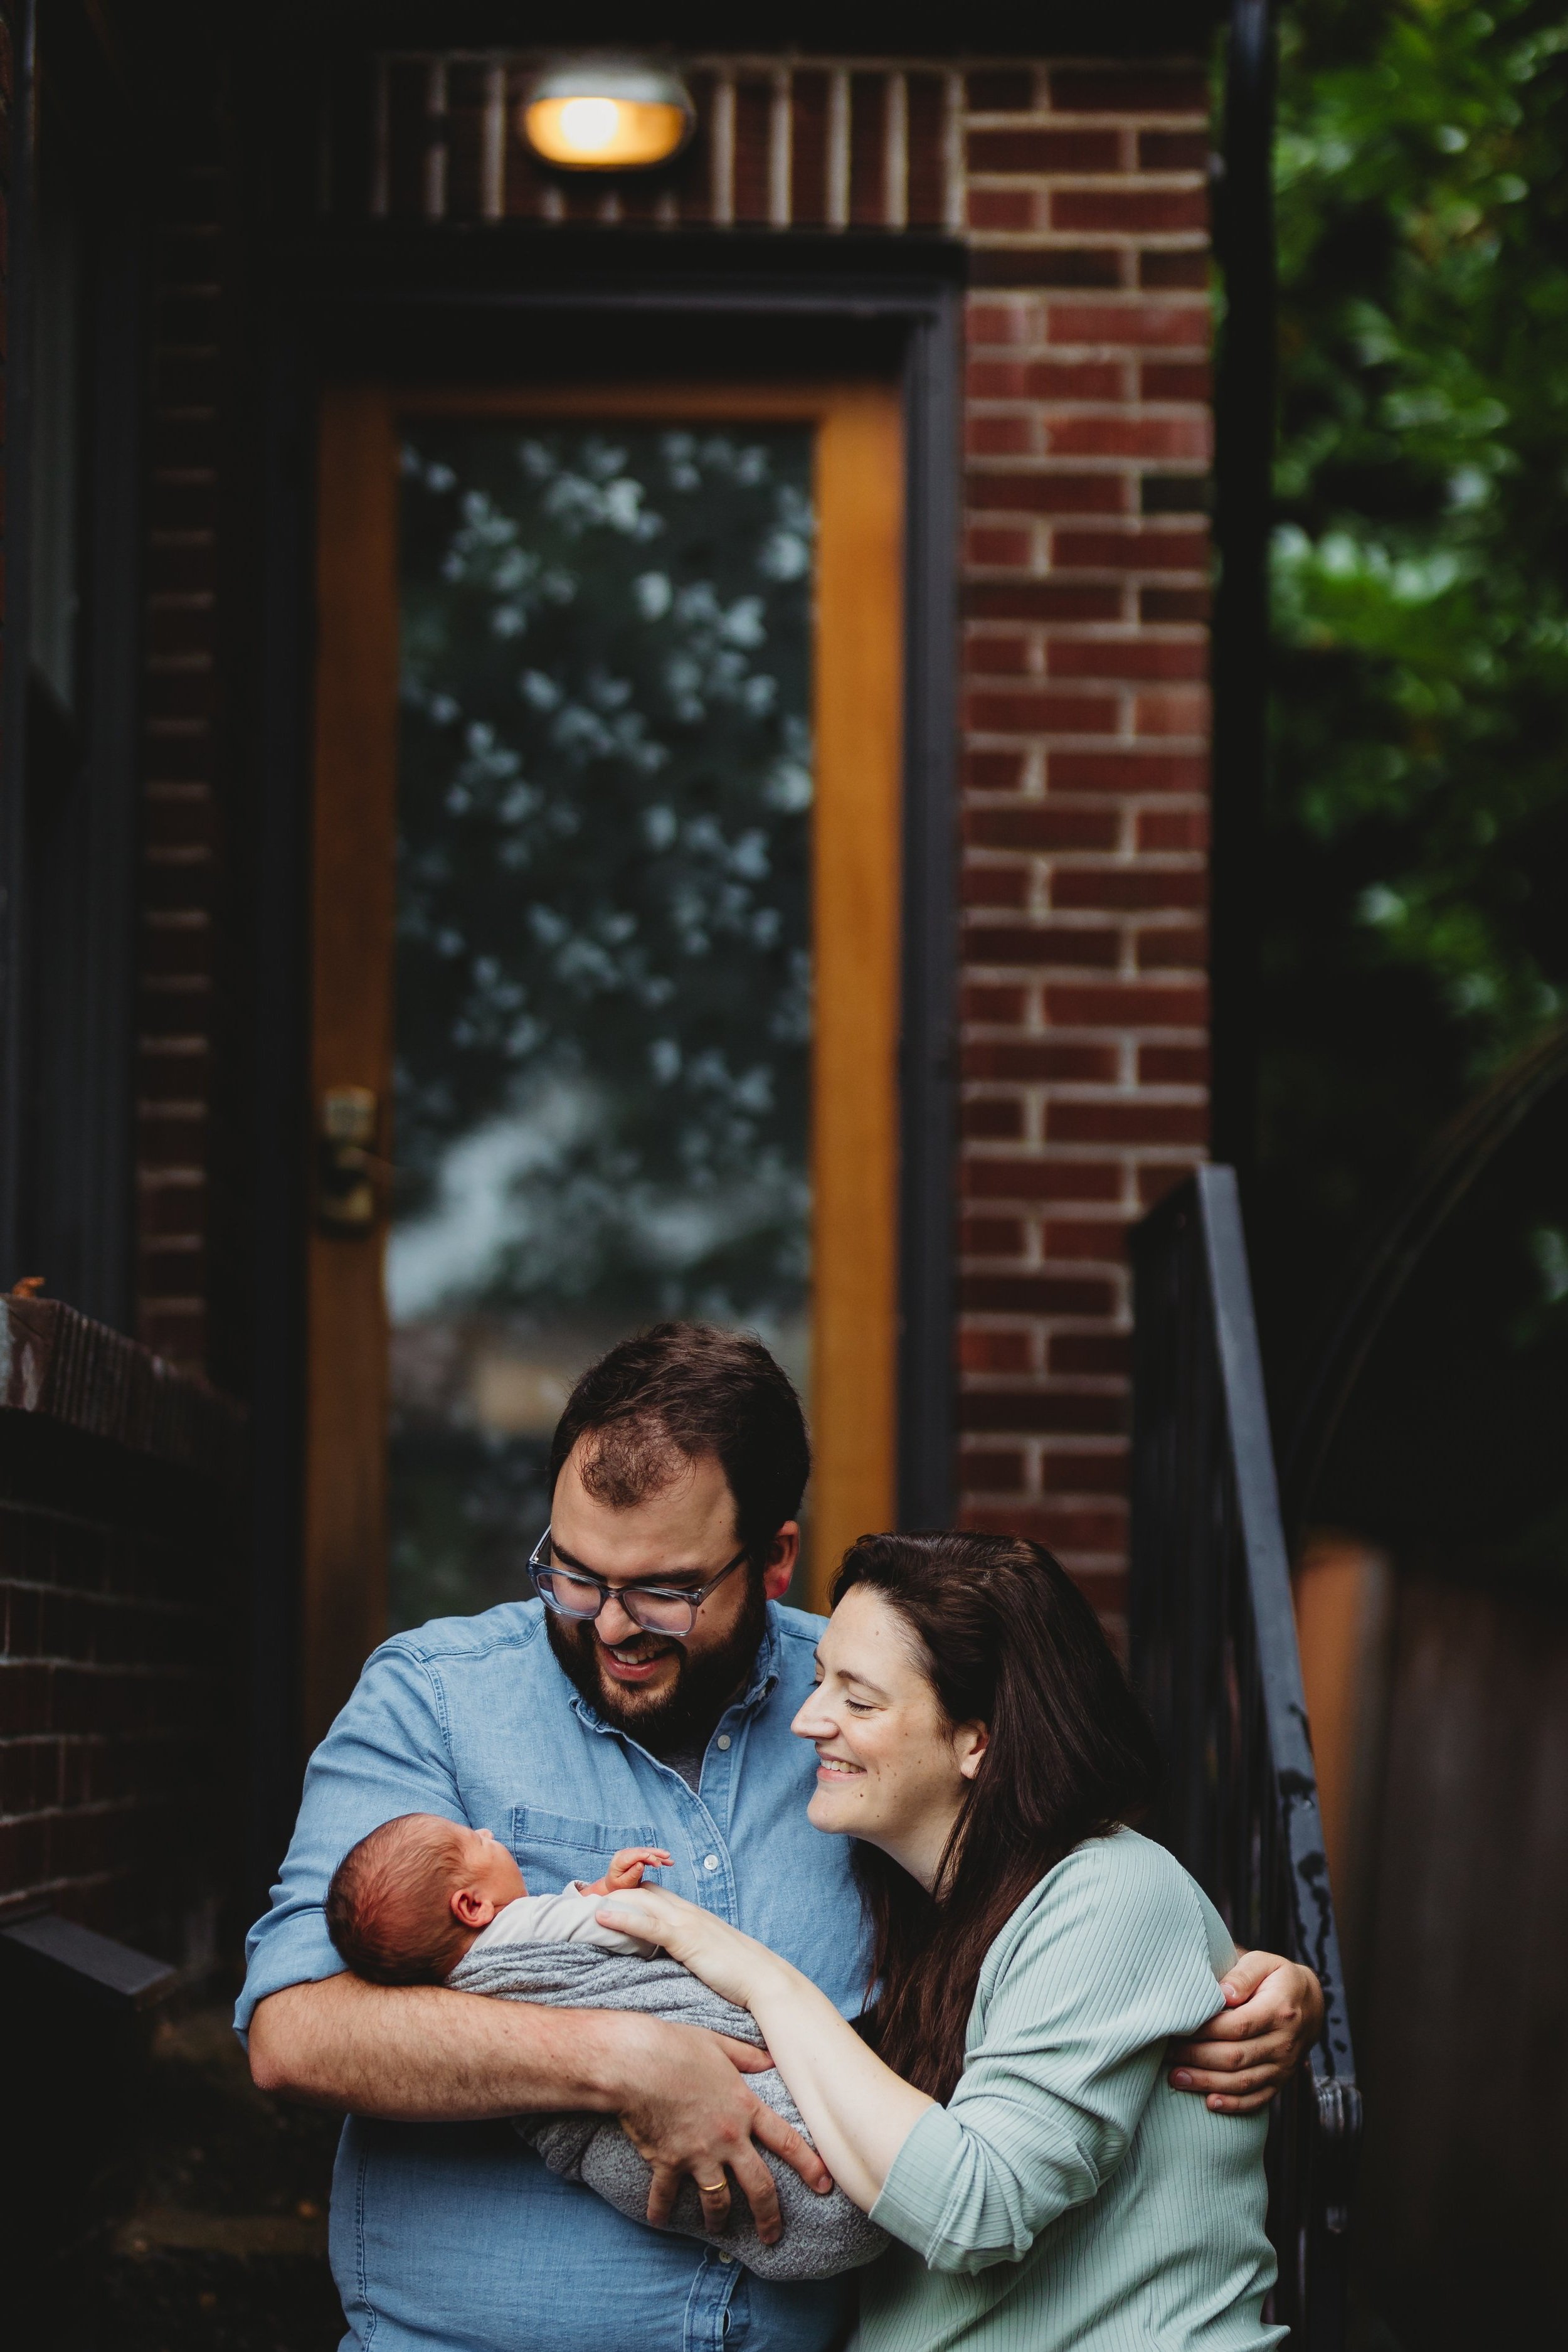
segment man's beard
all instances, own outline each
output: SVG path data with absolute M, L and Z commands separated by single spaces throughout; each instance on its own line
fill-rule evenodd
M 643 1633 L 617 1647 L 640 1659 L 670 1652 L 678 1658 L 678 1675 L 668 1690 L 656 1695 L 611 1682 L 599 1664 L 600 1643 L 592 1621 L 570 1620 L 546 1610 L 546 1630 L 554 1656 L 581 1696 L 603 1718 L 656 1754 L 680 1753 L 706 1744 L 725 1708 L 748 1677 L 766 1627 L 766 1596 L 761 1578 L 747 1570 L 746 1604 L 733 1632 L 717 1648 L 695 1654 L 669 1637 Z

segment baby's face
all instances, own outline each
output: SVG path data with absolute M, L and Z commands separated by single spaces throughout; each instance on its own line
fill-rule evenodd
M 492 1903 L 497 1910 L 524 1895 L 527 1891 L 522 1874 L 512 1853 L 486 1829 L 463 1831 L 462 1885 Z

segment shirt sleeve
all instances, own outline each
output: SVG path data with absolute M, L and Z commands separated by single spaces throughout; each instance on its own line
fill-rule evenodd
M 402 1814 L 423 1811 L 463 1822 L 467 1819 L 457 1791 L 434 1678 L 419 1654 L 394 1641 L 371 1655 L 349 1701 L 309 1761 L 298 1822 L 267 1911 L 246 1937 L 247 1971 L 234 2021 L 243 2041 L 257 2002 L 295 1983 L 323 1979 L 346 1967 L 326 1931 L 324 1903 L 331 1875 L 345 1853 L 371 1830 Z
M 1167 2039 L 1192 2032 L 1221 2005 L 1197 1891 L 1168 1853 L 1141 1838 L 1089 1840 L 1056 1868 L 1003 1933 L 1008 1945 L 984 2007 L 983 2025 L 949 2105 L 928 2109 L 901 2146 L 871 2217 L 940 2271 L 972 2272 L 1025 2256 L 1040 2231 L 1067 2210 L 1092 2199 L 1121 2160 L 1161 2076 Z

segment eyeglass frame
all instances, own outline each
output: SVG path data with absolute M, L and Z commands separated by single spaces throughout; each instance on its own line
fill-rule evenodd
M 552 1529 L 549 1525 L 528 1558 L 527 1567 L 545 1608 L 578 1623 L 595 1623 L 609 1598 L 619 1600 L 629 1620 L 643 1631 L 650 1631 L 684 1643 L 695 1629 L 698 1612 L 711 1593 L 751 1556 L 746 1546 L 706 1583 L 692 1591 L 640 1580 L 616 1587 L 582 1566 L 564 1564 L 559 1570 L 540 1561 L 540 1555 L 551 1542 Z M 681 1633 L 666 1626 L 646 1627 L 625 1605 L 625 1595 L 640 1591 L 658 1599 L 681 1601 L 691 1610 L 691 1622 Z M 595 1587 L 600 1596 L 598 1607 L 591 1613 L 565 1610 L 540 1581 L 540 1576 L 559 1572 Z

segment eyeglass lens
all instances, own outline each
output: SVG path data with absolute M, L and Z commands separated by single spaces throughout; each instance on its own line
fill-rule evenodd
M 695 1615 L 692 1603 L 677 1596 L 658 1595 L 629 1587 L 614 1595 L 632 1621 L 646 1630 L 681 1634 L 690 1630 Z M 604 1598 L 593 1579 L 576 1575 L 558 1566 L 535 1571 L 537 1582 L 562 1614 L 587 1619 L 597 1617 Z

